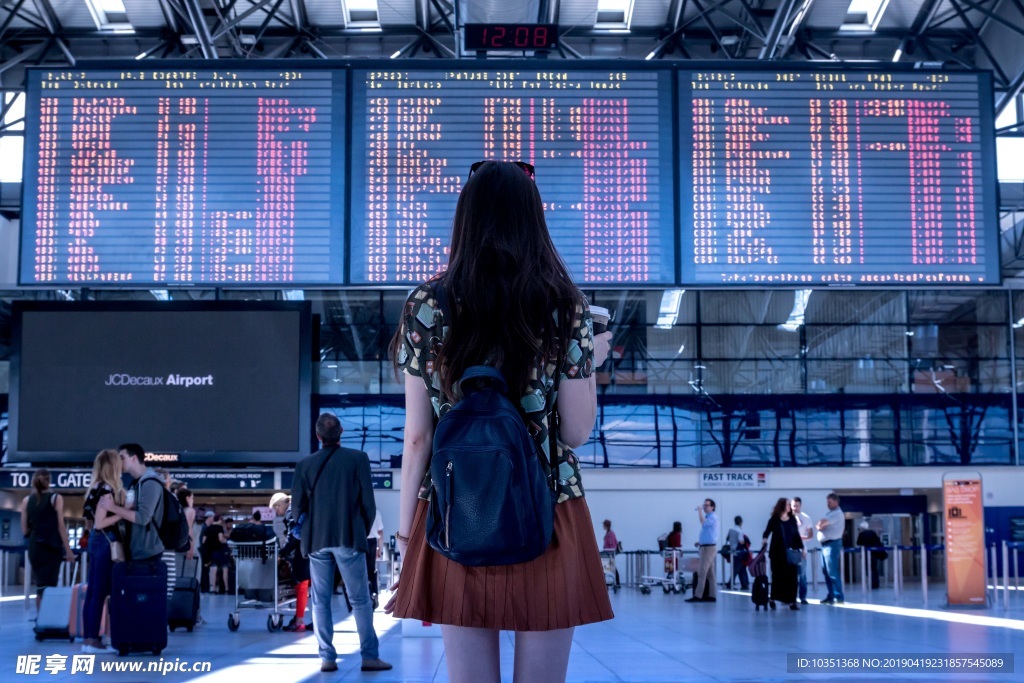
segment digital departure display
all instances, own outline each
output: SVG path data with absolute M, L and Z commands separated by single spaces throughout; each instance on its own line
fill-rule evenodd
M 154 70 L 133 65 L 122 70 L 30 70 L 28 80 L 30 115 L 26 138 L 20 282 L 27 285 L 253 285 L 339 283 L 343 272 L 343 135 L 344 71 L 222 67 Z
M 672 283 L 675 279 L 670 78 L 663 71 L 488 69 L 355 71 L 353 76 L 352 137 L 353 160 L 367 159 L 362 173 L 352 173 L 351 282 L 370 284 L 414 283 L 429 279 L 447 264 L 448 240 L 457 197 L 473 163 L 483 159 L 523 160 L 536 166 L 536 182 L 546 206 L 546 218 L 554 243 L 579 283 L 633 285 Z
M 554 241 L 579 285 L 607 287 L 720 286 L 993 286 L 1001 282 L 991 73 L 797 65 L 768 69 L 762 64 L 524 61 L 387 62 L 172 62 L 162 69 L 140 68 L 140 62 L 29 69 L 19 275 L 20 285 L 47 287 L 255 287 L 406 286 L 423 281 L 446 268 L 454 206 L 472 164 L 485 158 L 532 162 Z
M 977 73 L 760 71 L 697 70 L 680 73 L 681 106 L 691 124 L 682 139 L 683 197 L 682 282 L 695 284 L 868 285 L 998 284 L 1000 264 L 996 231 L 994 155 L 991 148 L 991 92 L 986 78 Z

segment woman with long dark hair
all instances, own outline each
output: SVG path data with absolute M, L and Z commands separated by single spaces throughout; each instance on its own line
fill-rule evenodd
M 769 557 L 771 569 L 771 598 L 768 606 L 776 610 L 776 602 L 788 603 L 791 610 L 798 610 L 797 597 L 798 564 L 791 563 L 788 556 L 788 550 L 800 551 L 801 562 L 805 556 L 803 542 L 800 536 L 796 519 L 792 512 L 791 504 L 788 498 L 779 498 L 774 508 L 763 535 L 763 546 L 768 545 L 770 536 Z
M 37 611 L 45 588 L 57 586 L 62 559 L 72 565 L 76 559 L 69 543 L 68 534 L 64 521 L 64 501 L 61 495 L 50 490 L 51 474 L 47 468 L 40 468 L 33 475 L 32 484 L 34 492 L 24 499 L 19 507 L 23 535 L 28 539 L 29 555 L 37 589 Z
M 564 681 L 574 626 L 612 618 L 595 536 L 573 448 L 587 441 L 596 417 L 596 380 L 593 372 L 607 357 L 611 334 L 594 335 L 587 300 L 575 286 L 548 233 L 541 200 L 530 164 L 488 161 L 474 164 L 456 205 L 448 269 L 411 293 L 392 344 L 392 358 L 405 375 L 406 413 L 399 526 L 396 536 L 404 561 L 401 582 L 389 607 L 396 615 L 441 624 L 449 675 L 452 682 L 496 683 L 500 680 L 498 631 L 515 630 L 515 681 Z M 424 538 L 430 487 L 428 472 L 436 420 L 461 398 L 456 385 L 467 368 L 482 363 L 500 369 L 545 462 L 549 462 L 549 417 L 557 405 L 557 488 L 553 539 L 545 552 L 531 561 L 501 566 L 466 567 L 431 549 Z M 557 394 L 554 373 L 560 373 Z

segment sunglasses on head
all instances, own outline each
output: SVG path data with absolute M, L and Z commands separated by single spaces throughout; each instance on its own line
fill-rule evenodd
M 526 173 L 531 179 L 535 179 L 535 169 L 533 165 L 522 161 L 512 161 L 511 163 Z M 473 163 L 470 169 L 469 176 L 471 176 L 485 164 L 494 160 L 484 160 Z

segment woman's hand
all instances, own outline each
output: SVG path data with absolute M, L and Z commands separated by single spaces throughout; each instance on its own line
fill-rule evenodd
M 73 564 L 76 559 L 73 551 L 69 547 L 65 549 L 65 561 L 69 564 Z
M 612 336 L 611 331 L 607 331 L 594 335 L 594 364 L 595 368 L 602 366 L 608 358 Z

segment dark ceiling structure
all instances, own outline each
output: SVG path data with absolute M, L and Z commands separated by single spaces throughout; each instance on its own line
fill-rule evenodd
M 988 69 L 994 74 L 996 114 L 1004 114 L 998 136 L 1024 138 L 1024 0 L 574 0 L 0 0 L 0 135 L 22 135 L 23 121 L 6 116 L 22 92 L 25 67 L 74 65 L 80 61 L 111 58 L 146 60 L 177 59 L 477 59 L 484 55 L 463 51 L 461 35 L 466 23 L 557 23 L 560 38 L 558 50 L 544 53 L 513 51 L 487 54 L 487 59 L 526 58 L 569 61 L 581 59 L 819 61 L 838 63 L 912 63 L 951 69 Z M 1005 279 L 1024 273 L 1024 184 L 1002 184 L 999 190 Z M 2 187 L 2 209 L 16 216 L 19 188 Z

